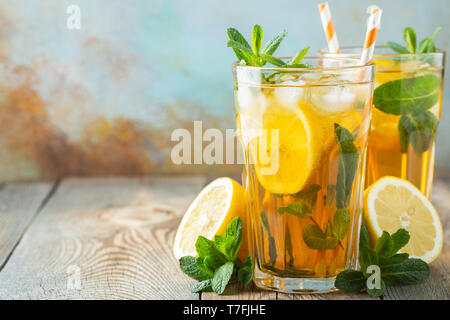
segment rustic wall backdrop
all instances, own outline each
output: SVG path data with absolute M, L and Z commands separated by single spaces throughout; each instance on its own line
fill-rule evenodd
M 0 2 L 0 181 L 48 178 L 65 175 L 136 174 L 158 172 L 193 172 L 212 169 L 206 166 L 174 166 L 170 160 L 170 134 L 174 128 L 192 129 L 192 121 L 202 119 L 205 127 L 234 128 L 231 70 L 230 66 L 234 59 L 232 52 L 226 45 L 225 27 L 234 26 L 249 36 L 253 23 L 261 24 L 268 39 L 285 27 L 290 33 L 279 51 L 280 55 L 290 54 L 307 45 L 312 46 L 311 53 L 326 45 L 316 7 L 317 1 L 276 1 L 149 0 L 112 1 L 108 0 L 17 0 Z M 419 38 L 430 34 L 440 24 L 444 29 L 437 39 L 439 47 L 449 50 L 450 20 L 450 6 L 447 0 L 380 0 L 374 2 L 384 9 L 379 41 L 400 40 L 403 27 L 412 26 L 417 30 Z M 362 44 L 365 32 L 365 8 L 373 1 L 329 0 L 341 44 Z M 450 134 L 450 82 L 446 81 L 445 99 L 437 149 L 437 166 L 439 170 L 450 170 L 450 145 L 446 139 Z M 81 30 L 68 30 L 66 8 L 74 3 L 81 8 Z M 239 170 L 239 166 L 218 166 L 213 169 L 226 172 Z

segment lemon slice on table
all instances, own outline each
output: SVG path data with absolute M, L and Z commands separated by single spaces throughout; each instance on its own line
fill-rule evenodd
M 250 142 L 249 147 L 258 180 L 264 189 L 269 193 L 282 194 L 292 194 L 301 190 L 309 181 L 312 174 L 319 164 L 324 141 L 323 135 L 324 131 L 322 126 L 320 117 L 304 102 L 299 102 L 299 108 L 289 108 L 274 104 L 267 107 L 262 117 L 262 124 L 263 134 Z M 272 138 L 273 129 L 278 129 L 278 140 Z
M 244 190 L 240 184 L 229 178 L 223 177 L 213 181 L 204 188 L 197 196 L 191 204 L 184 215 L 177 230 L 174 242 L 173 249 L 174 256 L 178 259 L 187 255 L 196 256 L 195 244 L 197 240 L 198 236 L 202 235 L 208 239 L 213 239 L 216 234 L 224 234 L 226 228 L 233 219 L 238 216 L 242 219 L 243 226 L 242 241 L 238 256 L 243 261 L 248 257 L 248 251 L 246 231 L 247 226 L 245 216 L 245 195 Z
M 412 184 L 408 181 L 393 177 L 384 177 L 365 190 L 364 197 L 364 205 L 366 224 L 373 244 L 382 234 L 383 230 L 391 234 L 395 232 L 400 228 L 406 229 L 410 234 L 410 239 L 407 245 L 400 250 L 400 252 L 409 254 L 413 257 L 419 258 L 428 263 L 432 262 L 439 255 L 443 245 L 443 231 L 439 216 L 429 200 Z

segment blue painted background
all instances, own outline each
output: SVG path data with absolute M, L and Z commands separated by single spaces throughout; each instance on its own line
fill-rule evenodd
M 231 64 L 235 59 L 231 49 L 226 47 L 226 28 L 232 26 L 240 30 L 249 38 L 253 24 L 258 23 L 263 27 L 266 41 L 284 28 L 290 33 L 277 52 L 281 55 L 290 55 L 309 44 L 312 53 L 326 45 L 317 8 L 318 1 L 212 0 L 185 1 L 181 0 L 127 0 L 72 0 L 51 1 L 18 0 L 0 2 L 0 52 L 7 65 L 29 66 L 37 80 L 29 84 L 47 104 L 46 109 L 54 126 L 72 140 L 82 139 L 86 119 L 101 116 L 107 118 L 122 117 L 151 127 L 150 140 L 158 139 L 154 132 L 159 132 L 162 137 L 170 137 L 170 129 L 179 126 L 188 125 L 191 121 L 205 117 L 223 128 L 234 127 L 234 114 L 232 92 Z M 404 26 L 414 26 L 420 38 L 430 35 L 439 24 L 444 29 L 435 41 L 441 49 L 449 50 L 450 20 L 450 2 L 446 0 L 386 0 L 370 1 L 330 0 L 330 5 L 341 45 L 361 45 L 365 36 L 366 7 L 375 3 L 384 10 L 378 43 L 389 40 L 400 41 Z M 437 164 L 439 169 L 450 170 L 450 145 L 446 140 L 450 133 L 450 81 L 446 81 L 442 119 L 438 137 Z M 66 25 L 66 7 L 75 3 L 81 7 L 82 30 L 67 30 Z M 154 152 L 150 156 L 157 160 L 153 170 L 171 171 L 163 164 L 169 145 L 157 147 L 153 146 Z M 4 71 L 0 78 L 5 86 L 9 85 L 8 71 Z

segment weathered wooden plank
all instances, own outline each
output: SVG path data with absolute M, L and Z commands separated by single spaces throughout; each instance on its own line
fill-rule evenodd
M 238 283 L 234 283 L 227 286 L 224 293 L 220 296 L 212 292 L 205 292 L 201 294 L 201 299 L 204 300 L 275 300 L 277 293 L 272 291 L 264 290 L 259 289 L 252 283 L 246 287 L 244 287 Z
M 198 299 L 198 294 L 190 293 L 189 288 L 193 282 L 179 271 L 178 262 L 172 257 L 172 243 L 175 229 L 185 209 L 205 183 L 205 179 L 201 177 L 184 177 L 156 178 L 150 177 L 141 179 L 121 178 L 89 179 L 74 179 L 64 180 L 51 199 L 30 227 L 0 275 L 0 298 L 5 299 L 146 299 Z
M 12 183 L 1 185 L 0 190 L 0 271 L 6 262 L 11 253 L 21 238 L 24 232 L 38 211 L 40 207 L 45 201 L 55 183 L 51 182 L 46 183 Z
M 444 245 L 440 256 L 430 264 L 431 273 L 428 279 L 424 282 L 420 284 L 412 286 L 397 286 L 389 287 L 383 297 L 385 299 L 392 300 L 431 299 L 429 300 L 442 299 L 450 300 L 450 243 L 450 182 L 443 180 L 438 180 L 433 184 L 432 200 L 433 204 L 438 212 L 440 216 L 444 231 Z

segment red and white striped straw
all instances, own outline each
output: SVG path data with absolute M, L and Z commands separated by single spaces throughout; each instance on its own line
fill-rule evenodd
M 332 53 L 341 53 L 339 46 L 338 40 L 332 19 L 331 14 L 328 3 L 326 2 L 318 4 L 319 11 L 320 15 L 328 46 L 329 52 Z
M 364 65 L 368 63 L 372 60 L 375 47 L 376 39 L 378 31 L 380 27 L 380 23 L 382 14 L 382 10 L 376 6 L 371 6 L 367 9 L 370 13 L 367 26 L 367 31 L 365 40 L 364 45 L 361 56 L 361 64 Z

